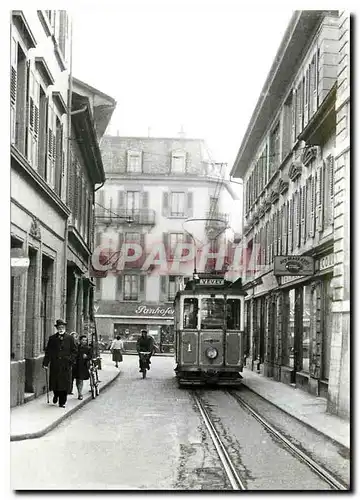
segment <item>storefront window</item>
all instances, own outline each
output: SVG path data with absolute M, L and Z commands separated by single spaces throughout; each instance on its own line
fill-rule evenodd
M 183 327 L 183 329 L 197 329 L 198 313 L 198 299 L 189 298 L 185 298 L 184 301 Z
M 289 306 L 288 325 L 287 354 L 287 365 L 292 368 L 294 368 L 294 357 L 295 353 L 294 350 L 295 343 L 294 345 L 295 337 L 295 289 L 291 289 L 289 293 Z
M 207 299 L 201 299 L 201 329 L 216 329 L 223 328 L 224 324 L 224 307 L 225 303 L 223 299 L 205 298 Z
M 331 343 L 332 321 L 332 296 L 331 281 L 332 280 L 328 279 L 324 281 L 323 291 L 324 295 L 323 305 L 324 304 L 323 312 L 324 310 L 324 316 L 323 347 L 322 374 L 322 379 L 329 380 L 330 355 Z
M 311 309 L 311 299 L 312 297 L 311 286 L 307 285 L 309 286 L 304 286 L 303 299 L 303 321 L 302 344 L 302 370 L 309 373 L 310 348 L 310 331 Z
M 238 299 L 229 299 L 227 302 L 227 329 L 233 329 L 238 330 L 240 327 L 240 300 Z

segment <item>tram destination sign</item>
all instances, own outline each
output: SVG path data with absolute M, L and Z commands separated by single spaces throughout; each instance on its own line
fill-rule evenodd
M 315 271 L 314 264 L 314 258 L 309 256 L 303 256 L 293 255 L 289 256 L 274 256 L 274 276 L 302 276 L 313 275 Z
M 220 286 L 224 285 L 224 278 L 200 278 L 199 280 L 199 284 L 205 286 Z

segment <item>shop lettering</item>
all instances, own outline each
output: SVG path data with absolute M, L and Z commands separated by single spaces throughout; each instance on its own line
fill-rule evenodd
M 135 314 L 153 315 L 165 317 L 166 316 L 172 316 L 174 315 L 174 311 L 171 307 L 165 308 L 158 307 L 156 308 L 152 308 L 144 306 L 140 306 L 135 310 Z
M 324 257 L 319 260 L 319 269 L 320 271 L 328 268 L 334 265 L 334 254 L 331 254 Z

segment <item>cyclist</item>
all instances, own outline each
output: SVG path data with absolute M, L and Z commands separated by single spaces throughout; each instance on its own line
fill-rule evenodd
M 153 352 L 154 346 L 154 339 L 150 336 L 148 336 L 148 333 L 146 329 L 142 329 L 141 331 L 141 335 L 137 341 L 136 349 L 138 353 L 143 352 L 148 352 L 150 353 L 149 358 L 149 368 L 147 369 L 150 369 L 150 363 L 151 363 L 150 359 Z M 140 354 L 139 356 L 139 370 L 141 373 L 142 369 L 141 371 Z

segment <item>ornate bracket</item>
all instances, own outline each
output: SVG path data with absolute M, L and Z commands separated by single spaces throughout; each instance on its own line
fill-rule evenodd
M 291 165 L 289 171 L 289 178 L 294 182 L 297 178 L 301 176 L 302 172 L 303 165 L 301 161 L 302 160 L 295 160 Z
M 302 164 L 308 167 L 310 163 L 312 160 L 317 158 L 320 152 L 320 147 L 318 146 L 308 146 L 304 151 L 302 157 Z
M 278 185 L 271 191 L 270 196 L 270 201 L 273 205 L 274 204 L 278 201 L 280 195 L 279 188 L 279 182 Z
M 265 200 L 264 204 L 265 212 L 268 212 L 271 208 L 272 205 L 271 200 L 271 196 L 270 196 Z
M 283 179 L 280 179 L 279 182 L 279 192 L 282 194 L 289 190 L 289 182 Z
M 40 225 L 36 217 L 33 217 L 33 220 L 31 224 L 29 233 L 30 235 L 31 236 L 36 239 L 41 240 L 41 234 Z

